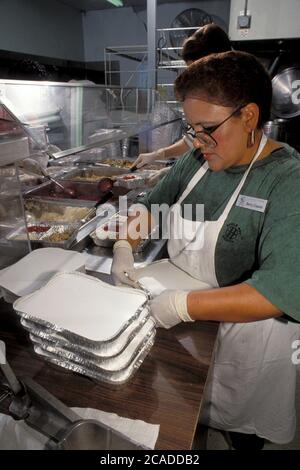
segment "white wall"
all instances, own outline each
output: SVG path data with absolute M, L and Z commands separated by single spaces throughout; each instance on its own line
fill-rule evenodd
M 232 40 L 268 39 L 295 38 L 300 38 L 300 0 L 252 0 L 248 1 L 248 10 L 252 16 L 250 29 L 246 31 L 237 29 L 237 17 L 240 13 L 240 11 L 244 11 L 245 0 L 231 0 L 229 35 Z
M 64 59 L 81 61 L 84 60 L 83 35 L 82 16 L 80 12 L 69 7 L 54 0 L 0 0 L 0 49 L 5 50 Z
M 141 20 L 146 22 L 147 16 L 145 10 L 136 15 L 131 8 L 117 8 L 98 11 L 91 11 L 86 14 L 83 21 L 84 33 L 85 61 L 96 61 L 103 60 L 103 52 L 104 48 L 109 46 L 132 45 L 142 45 L 147 43 L 147 37 L 145 28 Z M 182 11 L 189 8 L 200 8 L 211 14 L 216 15 L 223 20 L 225 26 L 228 25 L 229 19 L 230 0 L 205 0 L 201 1 L 193 1 L 171 4 L 167 4 L 159 5 L 157 9 L 157 28 L 169 27 L 173 19 Z

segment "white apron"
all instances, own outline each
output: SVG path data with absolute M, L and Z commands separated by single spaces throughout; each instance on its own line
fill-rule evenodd
M 293 438 L 296 423 L 295 410 L 295 391 L 296 367 L 291 360 L 292 352 L 291 343 L 300 337 L 300 324 L 273 319 L 268 319 L 249 323 L 221 323 L 217 339 L 213 364 L 210 379 L 207 384 L 204 403 L 202 407 L 201 422 L 212 427 L 224 430 L 254 434 L 277 443 L 287 443 Z M 171 225 L 171 235 L 168 244 L 168 250 L 171 262 L 195 278 L 214 287 L 219 287 L 215 270 L 215 253 L 218 237 L 231 209 L 234 205 L 252 167 L 267 142 L 267 137 L 263 135 L 257 152 L 238 186 L 232 195 L 224 211 L 216 221 L 194 222 L 181 217 L 180 204 L 192 190 L 204 175 L 208 168 L 208 163 L 204 164 L 194 176 L 176 204 L 170 209 Z

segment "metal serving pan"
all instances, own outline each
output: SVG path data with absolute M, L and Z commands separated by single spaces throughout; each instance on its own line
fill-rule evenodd
M 62 200 L 66 203 L 76 200 L 76 201 L 89 206 L 94 206 L 101 202 L 106 201 L 108 197 L 110 197 L 109 191 L 103 192 L 99 186 L 99 182 L 95 183 L 91 183 L 70 181 L 65 181 L 63 184 L 66 189 L 70 189 L 75 191 L 75 195 L 74 198 L 68 197 L 60 187 L 51 182 L 47 182 L 36 188 L 26 191 L 25 198 L 41 198 L 47 200 Z
M 69 224 L 65 223 L 63 224 L 40 224 L 28 225 L 28 229 L 37 228 L 34 232 L 29 232 L 29 238 L 33 246 L 54 247 L 69 249 L 76 239 L 76 234 L 79 227 L 78 223 Z M 8 241 L 14 243 L 24 243 L 27 239 L 27 230 L 24 226 L 9 234 L 7 238 Z M 45 231 L 39 231 L 38 228 L 45 228 Z
M 133 164 L 135 160 L 136 159 L 129 159 L 127 158 L 125 159 L 121 157 L 109 157 L 111 158 L 103 157 L 97 164 L 97 166 L 103 166 L 110 167 L 121 168 L 129 170 Z
M 79 222 L 84 224 L 96 215 L 96 208 L 88 206 L 76 200 L 71 200 L 66 203 L 63 201 L 47 201 L 42 199 L 28 198 L 27 197 L 24 202 L 27 221 L 29 223 L 68 223 Z
M 63 176 L 59 179 L 67 180 L 89 182 L 93 182 L 101 180 L 104 177 L 112 177 L 120 175 L 125 175 L 129 173 L 128 169 L 108 167 L 107 165 L 102 167 L 93 167 L 77 168 L 68 172 Z

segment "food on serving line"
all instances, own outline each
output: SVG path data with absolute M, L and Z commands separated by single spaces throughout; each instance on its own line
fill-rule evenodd
M 60 206 L 56 204 L 54 209 L 50 204 L 36 201 L 26 200 L 25 201 L 26 216 L 29 221 L 47 222 L 56 221 L 79 221 L 83 219 L 87 216 L 91 209 L 86 207 Z
M 106 177 L 99 181 L 98 185 L 98 189 L 102 192 L 107 193 L 105 192 L 111 191 L 111 190 L 113 187 L 113 182 L 111 178 Z
M 43 238 L 44 241 L 59 242 L 64 241 L 69 239 L 73 232 L 72 230 L 67 230 L 63 232 L 55 232 L 50 235 Z
M 37 241 L 41 239 L 50 229 L 52 227 L 48 226 L 29 226 L 28 228 L 27 226 L 28 236 L 31 241 Z M 27 238 L 27 234 L 25 229 L 13 236 L 13 240 L 26 240 Z
M 123 175 L 106 175 L 104 174 L 100 175 L 96 173 L 88 172 L 87 173 L 83 175 L 73 176 L 75 177 L 70 176 L 69 180 L 75 181 L 90 182 L 95 182 L 100 181 L 106 178 L 110 178 L 113 181 Z
M 50 228 L 50 226 L 34 225 L 32 226 L 28 226 L 27 229 L 29 233 L 40 233 L 47 232 Z
M 114 159 L 104 159 L 106 160 L 101 160 L 101 163 L 110 165 L 110 166 L 114 167 L 129 168 L 133 165 L 133 161 L 128 160 Z
M 122 176 L 119 178 L 126 180 L 131 180 L 136 179 L 136 176 L 134 175 L 124 175 L 126 176 Z
M 25 232 L 18 234 L 14 236 L 13 235 L 13 240 L 18 240 L 23 241 L 27 240 L 27 237 Z M 29 238 L 31 241 L 35 241 L 40 239 L 41 235 L 40 233 L 32 232 L 34 233 L 29 233 Z

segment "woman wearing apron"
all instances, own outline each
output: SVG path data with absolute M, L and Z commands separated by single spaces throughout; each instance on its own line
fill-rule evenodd
M 261 64 L 250 54 L 239 52 L 228 52 L 209 56 L 194 63 L 176 79 L 175 86 L 176 95 L 181 100 L 196 150 L 185 155 L 156 187 L 140 201 L 146 208 L 144 217 L 151 220 L 151 205 L 169 203 L 170 238 L 168 242 L 169 261 L 196 279 L 208 284 L 210 288 L 195 291 L 167 290 L 151 301 L 151 311 L 159 326 L 169 328 L 183 321 L 211 320 L 220 322 L 213 367 L 202 412 L 201 421 L 209 426 L 230 432 L 234 439 L 245 436 L 259 449 L 262 445 L 258 437 L 277 443 L 288 443 L 295 433 L 295 390 L 296 368 L 292 361 L 294 341 L 300 339 L 300 299 L 297 293 L 300 280 L 300 156 L 293 148 L 265 138 L 262 128 L 270 113 L 272 91 L 270 79 Z M 115 281 L 134 285 L 136 277 L 132 254 L 132 246 L 136 242 L 130 238 L 115 243 L 112 271 Z M 185 207 L 194 207 L 198 204 L 204 204 L 204 221 L 198 220 L 194 210 L 189 217 L 185 217 Z

